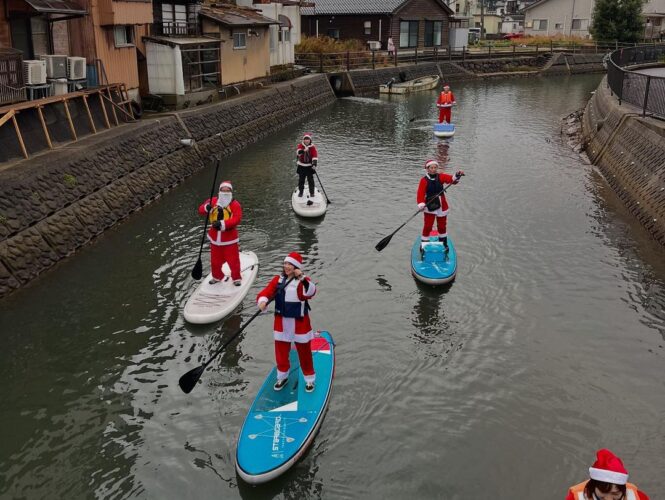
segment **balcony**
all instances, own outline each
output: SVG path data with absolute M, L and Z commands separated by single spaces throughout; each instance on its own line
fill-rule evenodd
M 201 30 L 198 22 L 175 21 L 169 22 L 164 21 L 157 23 L 153 23 L 151 33 L 155 36 L 180 37 L 194 37 L 201 36 Z

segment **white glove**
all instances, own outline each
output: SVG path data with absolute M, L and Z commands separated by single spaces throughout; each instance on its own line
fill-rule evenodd
M 424 203 L 420 203 L 418 204 L 418 208 L 420 211 L 424 211 L 424 210 L 426 206 L 426 204 Z

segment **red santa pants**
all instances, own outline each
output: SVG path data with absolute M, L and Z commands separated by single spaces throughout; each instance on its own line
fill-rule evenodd
M 224 278 L 224 274 L 222 270 L 222 266 L 226 261 L 231 271 L 231 279 L 236 280 L 241 279 L 239 250 L 237 242 L 229 245 L 211 245 L 211 270 L 214 279 L 221 280 Z
M 434 214 L 428 213 L 424 213 L 424 224 L 422 234 L 423 239 L 428 239 L 434 223 L 434 219 L 436 218 L 437 225 L 437 229 L 440 237 L 447 236 L 446 230 L 447 222 L 447 216 L 442 216 L 438 217 Z
M 313 382 L 315 374 L 313 364 L 311 345 L 311 340 L 305 343 L 294 342 L 296 347 L 301 368 L 306 381 Z M 289 353 L 291 349 L 291 342 L 287 342 L 275 340 L 275 354 L 278 373 L 277 377 L 279 381 L 287 377 L 290 369 Z
M 438 109 L 440 109 L 439 116 L 439 123 L 443 123 L 444 119 L 447 123 L 451 123 L 451 108 L 449 107 L 442 107 Z

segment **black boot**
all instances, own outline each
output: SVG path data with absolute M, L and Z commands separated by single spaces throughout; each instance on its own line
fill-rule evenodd
M 448 252 L 449 250 L 447 239 L 447 237 L 446 236 L 438 238 L 440 242 L 442 242 L 445 248 L 445 251 Z

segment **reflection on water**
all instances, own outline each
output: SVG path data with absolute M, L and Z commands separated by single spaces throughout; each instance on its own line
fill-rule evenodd
M 581 481 L 596 448 L 609 447 L 622 457 L 636 482 L 653 496 L 665 488 L 662 477 L 665 352 L 665 259 L 592 168 L 581 163 L 559 139 L 560 118 L 583 105 L 599 76 L 470 83 L 456 85 L 455 140 L 443 141 L 432 137 L 435 91 L 400 99 L 345 99 L 223 161 L 221 176 L 232 181 L 245 215 L 240 232 L 240 247 L 258 253 L 259 275 L 242 307 L 220 324 L 186 325 L 180 312 L 197 283 L 190 276 L 201 239 L 201 220 L 195 210 L 208 191 L 213 169 L 201 172 L 34 283 L 1 302 L 0 395 L 0 498 L 488 498 L 561 498 L 569 484 Z M 336 379 L 329 412 L 311 449 L 291 471 L 262 488 L 247 487 L 236 477 L 234 462 L 236 438 L 250 403 L 274 363 L 271 314 L 258 316 L 212 364 L 189 396 L 177 387 L 178 377 L 206 360 L 252 316 L 256 292 L 281 268 L 284 256 L 295 249 L 304 255 L 305 270 L 319 285 L 312 316 L 314 327 L 331 331 L 337 343 Z M 411 243 L 421 227 L 419 218 L 406 225 L 380 254 L 373 246 L 416 211 L 415 192 L 426 158 L 437 158 L 449 172 L 462 168 L 467 177 L 447 193 L 450 206 L 449 229 L 458 249 L 458 275 L 452 287 L 431 288 L 417 283 L 409 273 Z M 292 150 L 304 131 L 313 131 L 320 158 L 318 172 L 333 203 L 324 218 L 314 221 L 294 217 L 289 200 L 296 181 Z

